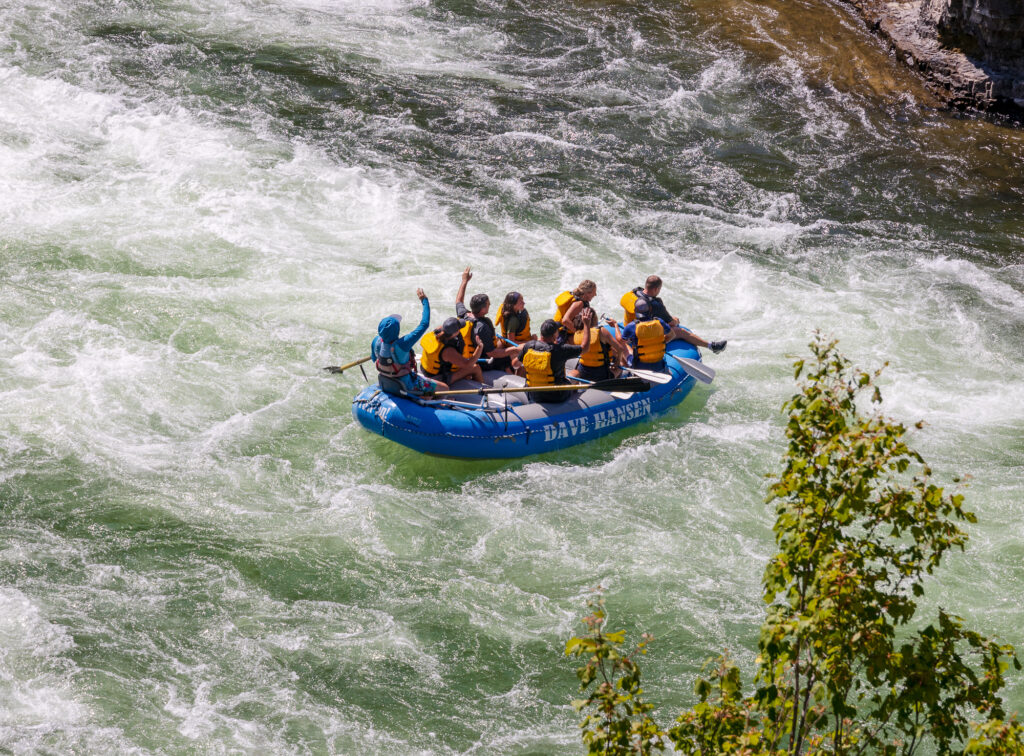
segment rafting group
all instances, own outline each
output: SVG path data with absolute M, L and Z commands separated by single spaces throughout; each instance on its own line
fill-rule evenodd
M 464 379 L 484 384 L 484 369 L 525 378 L 525 387 L 541 389 L 528 392 L 529 401 L 550 405 L 567 401 L 573 392 L 550 389 L 566 385 L 570 377 L 586 385 L 638 372 L 665 371 L 666 345 L 677 340 L 718 353 L 726 347 L 726 340 L 707 341 L 680 325 L 678 319 L 669 314 L 660 296 L 663 281 L 656 275 L 649 276 L 644 285 L 625 293 L 619 301 L 625 313 L 622 322 L 609 318 L 599 319 L 592 305 L 598 289 L 592 280 L 584 280 L 574 290 L 561 292 L 555 299 L 555 313 L 533 334 L 524 296 L 515 290 L 508 293 L 496 310 L 494 323 L 489 316 L 491 299 L 483 292 L 470 297 L 468 310 L 464 298 L 473 273 L 468 266 L 463 273 L 455 304 L 455 316 L 447 318 L 439 327 L 430 331 L 430 302 L 421 288 L 416 291 L 422 305 L 422 318 L 413 332 L 400 336 L 400 315 L 383 317 L 371 346 L 371 357 L 377 369 L 380 389 L 389 394 L 410 397 L 432 397 Z M 418 370 L 414 350 L 418 343 L 423 351 Z M 575 366 L 565 367 L 575 358 Z

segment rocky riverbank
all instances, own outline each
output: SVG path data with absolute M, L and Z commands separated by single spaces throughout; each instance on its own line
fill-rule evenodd
M 1009 114 L 1019 121 L 1024 121 L 1024 1 L 1014 0 L 846 0 L 856 6 L 873 29 L 887 39 L 898 58 L 924 75 L 931 89 L 953 107 Z

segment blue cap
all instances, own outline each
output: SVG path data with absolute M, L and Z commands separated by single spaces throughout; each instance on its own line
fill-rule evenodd
M 378 333 L 382 340 L 387 343 L 393 342 L 398 338 L 400 330 L 401 315 L 393 314 L 382 319 L 378 325 Z
M 634 312 L 637 319 L 642 321 L 649 319 L 652 315 L 650 306 L 647 301 L 642 298 L 638 298 L 634 305 Z

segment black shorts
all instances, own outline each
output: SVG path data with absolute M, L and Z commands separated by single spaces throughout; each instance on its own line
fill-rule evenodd
M 597 367 L 592 367 L 581 364 L 576 367 L 579 372 L 579 377 L 585 380 L 592 381 L 599 381 L 614 378 L 608 365 L 604 365 Z
M 435 381 L 439 381 L 449 385 L 451 384 L 451 379 L 452 373 L 449 371 L 442 371 L 437 374 L 431 374 L 425 371 L 422 371 L 426 377 Z
M 496 357 L 491 360 L 490 364 L 486 365 L 484 369 L 491 370 L 497 370 L 504 371 L 512 369 L 512 361 L 510 357 L 504 356 L 506 357 Z

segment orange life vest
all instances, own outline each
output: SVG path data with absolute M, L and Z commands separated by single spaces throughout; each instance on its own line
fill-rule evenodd
M 473 358 L 476 347 L 476 342 L 473 333 L 473 329 L 476 321 L 472 320 L 468 320 L 460 331 L 463 341 L 462 355 L 468 359 Z M 496 335 L 495 336 L 493 347 L 499 347 Z
M 476 344 L 473 335 L 473 329 L 475 322 L 471 320 L 467 320 L 465 324 L 460 330 L 460 335 L 463 341 L 462 356 L 468 359 L 473 357 L 476 348 Z

